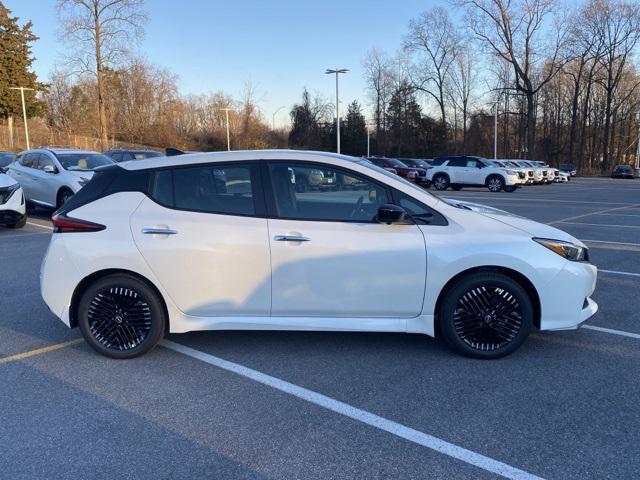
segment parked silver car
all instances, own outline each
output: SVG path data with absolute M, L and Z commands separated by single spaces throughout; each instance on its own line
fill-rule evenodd
M 91 178 L 95 168 L 105 165 L 114 164 L 113 160 L 106 156 L 96 152 L 76 149 L 40 148 L 21 152 L 13 163 L 7 167 L 7 173 L 20 183 L 27 201 L 33 204 L 51 208 L 59 208 L 72 196 L 80 190 Z

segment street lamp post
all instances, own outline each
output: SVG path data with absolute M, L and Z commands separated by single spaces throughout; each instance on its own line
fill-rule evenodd
M 494 126 L 494 160 L 497 160 L 497 133 L 498 113 L 498 103 L 497 101 L 495 105 Z
M 349 69 L 326 69 L 325 74 L 335 74 L 336 84 L 336 131 L 337 149 L 337 153 L 340 154 L 340 127 L 339 104 L 339 83 L 338 79 L 340 74 L 348 73 Z
M 10 87 L 11 90 L 20 90 L 21 94 L 22 108 L 23 112 L 23 116 L 25 131 L 26 146 L 28 151 L 30 148 L 30 146 L 28 130 L 26 110 L 24 94 L 25 90 L 33 91 L 33 88 L 21 87 Z
M 638 122 L 638 141 L 636 153 L 635 168 L 636 170 L 640 169 L 640 110 L 636 115 Z
M 275 117 L 278 112 L 285 107 L 283 106 L 281 106 L 273 113 L 272 118 L 272 130 L 275 130 Z
M 225 111 L 226 119 L 226 127 L 227 143 L 228 151 L 230 151 L 230 139 L 229 120 L 229 111 L 234 109 L 226 108 L 222 108 L 221 111 Z
M 366 127 L 367 137 L 367 157 L 370 157 L 370 133 L 369 126 L 367 123 Z

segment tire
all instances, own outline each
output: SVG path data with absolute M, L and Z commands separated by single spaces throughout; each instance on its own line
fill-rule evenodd
M 469 357 L 483 359 L 493 359 L 503 357 L 513 352 L 521 346 L 532 328 L 534 312 L 532 302 L 524 288 L 511 278 L 503 274 L 494 272 L 479 272 L 463 277 L 447 290 L 438 312 L 440 332 L 449 346 L 457 352 Z
M 59 192 L 57 196 L 57 201 L 56 208 L 58 209 L 62 207 L 74 194 L 71 190 L 67 188 L 62 188 Z
M 504 179 L 499 175 L 490 175 L 486 181 L 486 185 L 489 190 L 494 193 L 500 192 L 503 188 L 505 184 Z
M 6 225 L 8 228 L 13 229 L 17 229 L 22 228 L 26 225 L 27 221 L 27 217 L 25 214 L 22 219 L 15 223 Z
M 167 318 L 163 304 L 157 293 L 140 279 L 128 274 L 113 274 L 99 279 L 87 288 L 83 294 L 78 305 L 78 324 L 85 339 L 90 346 L 103 355 L 116 359 L 131 359 L 142 355 L 154 348 L 163 336 L 167 322 Z
M 452 187 L 451 187 L 454 191 L 458 191 L 462 190 L 463 186 L 459 185 L 452 185 Z
M 433 177 L 433 184 L 435 189 L 440 191 L 444 191 L 448 188 L 450 184 L 448 176 L 444 174 L 438 174 Z
M 509 193 L 513 192 L 518 188 L 515 186 L 506 186 L 506 184 L 503 188 L 504 191 Z

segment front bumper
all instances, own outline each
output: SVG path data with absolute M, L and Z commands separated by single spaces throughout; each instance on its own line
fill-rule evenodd
M 513 186 L 520 185 L 522 182 L 518 175 L 505 175 L 505 185 L 509 186 Z
M 0 224 L 5 225 L 10 225 L 20 222 L 26 215 L 26 208 L 24 196 L 22 189 L 18 188 L 4 204 L 0 205 Z

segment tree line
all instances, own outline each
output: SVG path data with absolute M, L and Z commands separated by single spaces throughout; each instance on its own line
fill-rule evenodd
M 614 163 L 632 163 L 640 121 L 640 74 L 636 64 L 640 35 L 640 10 L 633 0 L 589 0 L 569 9 L 551 0 L 451 0 L 452 8 L 434 7 L 412 18 L 394 56 L 372 47 L 362 60 L 366 102 L 350 101 L 341 122 L 341 151 L 350 155 L 365 155 L 368 143 L 371 154 L 427 158 L 452 152 L 494 156 L 494 122 L 497 117 L 497 155 L 501 158 L 534 158 L 554 164 L 571 162 L 589 171 L 608 171 Z M 45 83 L 40 81 L 32 71 L 31 45 L 37 40 L 30 21 L 22 24 L 0 3 L 0 119 L 11 124 L 21 118 L 20 96 L 8 88 L 19 85 L 35 89 L 26 93 L 27 115 L 41 119 L 48 128 L 74 135 L 96 137 L 105 146 L 120 142 L 161 147 L 171 145 L 194 150 L 226 149 L 226 109 L 229 109 L 232 149 L 282 147 L 336 151 L 335 106 L 323 96 L 303 89 L 300 100 L 290 109 L 291 128 L 276 129 L 264 117 L 257 88 L 249 82 L 236 98 L 222 91 L 199 95 L 181 95 L 174 73 L 135 55 L 131 49 L 142 38 L 147 17 L 143 0 L 57 0 L 57 10 L 67 57 Z M 450 12 L 465 13 L 462 19 L 453 19 Z

